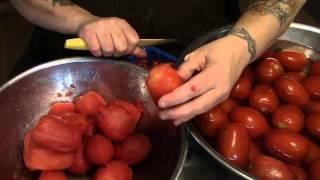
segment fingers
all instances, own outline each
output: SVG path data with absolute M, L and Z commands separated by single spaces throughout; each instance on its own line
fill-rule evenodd
M 100 44 L 103 55 L 107 57 L 113 55 L 114 49 L 113 40 L 110 34 L 108 33 L 102 33 L 96 37 L 98 37 L 99 44 Z
M 140 58 L 146 58 L 147 56 L 147 52 L 143 49 L 139 47 L 137 47 L 133 52 L 132 54 L 137 57 Z
M 181 79 L 187 80 L 191 78 L 195 71 L 200 71 L 205 67 L 206 63 L 206 58 L 204 54 L 202 53 L 191 53 L 193 54 L 189 54 L 184 58 L 185 62 L 181 64 L 181 65 L 178 70 L 179 75 L 183 78 Z
M 98 38 L 99 37 L 95 34 L 89 34 L 83 37 L 83 38 L 86 43 L 87 47 L 91 53 L 95 56 L 100 57 L 102 54 L 101 47 L 100 49 L 100 44 Z

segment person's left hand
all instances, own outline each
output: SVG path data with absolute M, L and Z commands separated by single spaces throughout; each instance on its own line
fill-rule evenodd
M 191 119 L 197 115 L 206 112 L 227 98 L 234 84 L 239 77 L 242 71 L 249 62 L 250 56 L 248 52 L 246 42 L 239 38 L 231 35 L 227 36 L 207 44 L 199 48 L 185 57 L 185 62 L 179 67 L 178 72 L 181 77 L 185 80 L 185 83 L 172 92 L 161 97 L 158 103 L 160 108 L 164 108 L 159 115 L 161 119 L 165 120 L 170 119 L 174 120 L 174 124 L 178 125 Z M 200 72 L 194 76 L 192 75 L 197 72 Z

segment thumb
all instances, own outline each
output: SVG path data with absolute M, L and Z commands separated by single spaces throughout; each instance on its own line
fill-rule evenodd
M 133 52 L 132 54 L 138 58 L 146 58 L 147 56 L 147 52 L 143 49 L 139 47 L 136 47 L 136 48 Z
M 185 62 L 181 64 L 179 68 L 178 69 L 178 73 L 181 77 L 185 81 L 189 79 L 194 75 L 192 74 L 199 72 L 204 69 L 204 68 L 206 64 L 206 59 L 204 55 L 202 54 L 190 54 L 186 56 L 185 57 Z

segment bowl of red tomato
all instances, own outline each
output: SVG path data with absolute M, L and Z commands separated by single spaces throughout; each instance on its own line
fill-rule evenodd
M 112 60 L 103 60 L 82 57 L 80 58 L 71 58 L 54 61 L 35 67 L 19 75 L 1 87 L 0 92 L 0 113 L 1 117 L 0 150 L 0 179 L 17 179 L 64 180 L 68 178 L 77 179 L 110 179 L 129 180 L 133 179 L 142 180 L 177 179 L 181 172 L 187 153 L 187 141 L 185 132 L 183 128 L 176 128 L 172 123 L 159 120 L 158 115 L 159 110 L 150 96 L 146 86 L 148 71 L 143 68 L 130 63 Z
M 227 99 L 209 111 L 196 117 L 188 125 L 188 130 L 195 139 L 211 156 L 240 177 L 246 179 L 297 179 L 301 180 L 310 179 L 320 179 L 320 72 L 320 45 L 318 40 L 320 36 L 320 29 L 301 24 L 293 23 L 285 34 L 269 49 L 264 53 L 253 63 L 247 66 L 236 83 Z M 214 40 L 227 34 L 232 26 L 227 26 L 212 32 L 196 41 L 187 49 L 187 53 L 207 42 Z

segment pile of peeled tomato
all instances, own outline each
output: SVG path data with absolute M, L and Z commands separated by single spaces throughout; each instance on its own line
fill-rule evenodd
M 27 168 L 32 171 L 40 171 L 39 180 L 67 180 L 66 174 L 77 175 L 84 175 L 93 174 L 93 180 L 115 179 L 120 180 L 129 180 L 133 179 L 133 172 L 130 166 L 138 165 L 145 160 L 152 149 L 152 145 L 149 137 L 136 131 L 137 124 L 140 119 L 142 111 L 142 107 L 120 99 L 116 99 L 106 102 L 104 98 L 98 93 L 93 91 L 89 91 L 84 94 L 76 98 L 74 102 L 63 102 L 53 104 L 51 108 L 47 114 L 41 117 L 37 125 L 26 134 L 24 142 L 23 154 L 24 162 Z
M 294 180 L 292 179 L 304 180 L 308 179 L 313 180 L 320 180 L 320 149 L 319 145 L 320 135 L 320 63 L 307 58 L 303 53 L 295 52 L 287 50 L 277 50 L 279 51 L 267 50 L 256 62 L 251 65 L 247 66 L 234 86 L 228 98 L 223 102 L 209 111 L 198 116 L 193 122 L 201 133 L 207 140 L 225 158 L 232 164 L 246 171 L 260 179 L 268 180 L 273 179 Z

